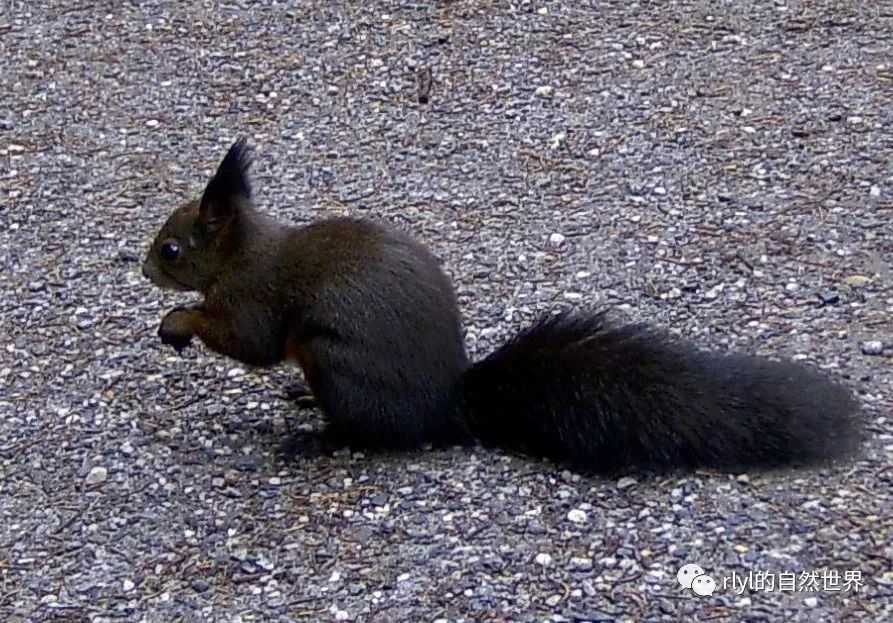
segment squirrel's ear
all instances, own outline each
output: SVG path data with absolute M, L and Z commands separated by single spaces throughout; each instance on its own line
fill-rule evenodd
M 233 144 L 220 164 L 214 176 L 206 186 L 200 202 L 200 219 L 209 230 L 216 231 L 235 217 L 241 207 L 250 201 L 251 191 L 248 175 L 248 170 L 251 164 L 250 151 L 245 138 L 240 138 Z

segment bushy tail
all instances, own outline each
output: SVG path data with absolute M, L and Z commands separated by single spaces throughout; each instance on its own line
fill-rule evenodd
M 859 410 L 849 391 L 813 368 L 746 355 L 707 353 L 641 325 L 615 326 L 602 313 L 586 317 L 568 314 L 549 317 L 520 333 L 501 349 L 473 366 L 462 381 L 469 428 L 484 443 L 573 463 L 580 467 L 609 473 L 627 467 L 659 469 L 707 467 L 732 470 L 826 461 L 851 453 L 859 444 L 861 434 Z

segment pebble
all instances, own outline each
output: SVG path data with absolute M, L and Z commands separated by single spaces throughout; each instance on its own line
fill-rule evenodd
M 566 238 L 563 234 L 559 233 L 551 234 L 549 239 L 550 243 L 554 246 L 560 246 L 565 242 Z
M 637 483 L 637 479 L 630 477 L 622 477 L 617 481 L 616 485 L 618 489 L 626 489 L 631 487 Z
M 871 340 L 863 343 L 861 349 L 863 354 L 871 356 L 882 355 L 884 348 L 884 343 L 879 340 Z
M 540 86 L 535 89 L 535 94 L 539 96 L 548 96 L 552 94 L 553 88 L 550 86 Z
M 718 298 L 720 294 L 724 290 L 725 286 L 724 284 L 719 284 L 706 291 L 703 295 L 705 299 L 710 300 L 714 300 Z
M 836 304 L 839 300 L 839 292 L 832 290 L 827 290 L 818 293 L 818 297 L 823 305 L 831 305 Z
M 803 600 L 804 605 L 808 607 L 809 608 L 813 608 L 817 607 L 818 603 L 818 599 L 815 597 L 808 597 Z
M 588 597 L 594 597 L 598 594 L 598 590 L 592 580 L 587 579 L 582 582 L 582 589 L 584 594 Z
M 583 523 L 587 521 L 587 516 L 586 512 L 581 509 L 572 509 L 567 515 L 568 520 L 574 523 Z
M 551 554 L 545 553 L 538 553 L 535 558 L 535 562 L 540 565 L 545 566 L 551 564 L 552 558 Z
M 234 468 L 240 471 L 255 471 L 264 465 L 264 459 L 252 454 L 248 454 L 246 455 L 239 455 L 234 458 L 233 463 Z
M 581 557 L 571 557 L 569 567 L 576 571 L 590 571 L 593 567 L 593 561 L 591 558 Z
M 210 587 L 209 583 L 202 579 L 194 579 L 190 584 L 193 590 L 200 593 L 206 592 Z
M 123 248 L 118 250 L 117 259 L 123 262 L 138 262 L 140 259 L 140 253 L 132 249 L 127 248 Z
M 867 276 L 863 275 L 853 275 L 846 277 L 843 281 L 845 284 L 855 288 L 859 287 L 863 287 L 867 285 L 871 282 L 871 278 Z
M 106 468 L 102 466 L 95 466 L 90 470 L 85 479 L 85 483 L 89 486 L 97 485 L 105 482 L 108 476 L 108 472 Z

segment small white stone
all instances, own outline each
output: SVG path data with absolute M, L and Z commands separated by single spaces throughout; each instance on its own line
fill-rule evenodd
M 873 340 L 862 343 L 862 350 L 863 354 L 870 355 L 878 355 L 882 354 L 884 346 L 883 342 L 879 340 Z
M 158 127 L 160 123 L 158 120 L 154 119 L 150 119 L 146 121 L 146 126 L 150 127 L 151 128 Z
M 725 284 L 718 284 L 704 293 L 704 298 L 711 300 L 718 298 L 719 294 L 724 290 Z
M 873 184 L 870 188 L 869 193 L 871 197 L 880 197 L 881 193 L 881 191 L 879 187 Z
M 122 582 L 122 587 L 125 592 L 129 592 L 135 588 L 135 584 L 131 579 L 127 578 L 125 578 Z
M 549 241 L 552 245 L 557 246 L 561 245 L 567 239 L 564 235 L 560 233 L 554 233 L 550 235 Z
M 549 12 L 548 8 L 546 7 L 542 7 L 538 9 L 538 14 L 543 15 L 547 15 Z
M 804 605 L 809 608 L 813 608 L 817 607 L 818 603 L 818 599 L 815 597 L 808 597 L 804 599 Z
M 551 555 L 547 553 L 539 553 L 535 558 L 535 562 L 543 566 L 547 566 L 551 563 L 552 559 Z
M 90 470 L 85 479 L 85 483 L 88 485 L 95 485 L 103 483 L 107 480 L 108 472 L 106 468 L 101 466 L 95 466 Z
M 586 512 L 581 509 L 573 509 L 569 511 L 567 516 L 568 520 L 574 523 L 583 523 L 587 521 L 587 516 Z
M 643 60 L 639 59 L 635 59 L 631 63 L 633 67 L 637 69 L 641 69 L 644 68 L 645 64 Z
M 535 94 L 539 96 L 548 96 L 552 94 L 553 88 L 547 85 L 536 87 Z
M 268 482 L 270 485 L 277 486 L 281 485 L 281 478 L 276 476 L 275 476 L 268 478 Z

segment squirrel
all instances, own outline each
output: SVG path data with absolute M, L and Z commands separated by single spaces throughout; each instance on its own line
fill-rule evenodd
M 546 316 L 480 362 L 471 362 L 466 353 L 454 287 L 433 255 L 411 236 L 366 219 L 335 217 L 298 227 L 277 220 L 255 209 L 249 177 L 251 151 L 243 138 L 232 144 L 201 196 L 182 205 L 168 218 L 150 247 L 142 272 L 158 286 L 202 293 L 202 304 L 170 311 L 159 326 L 160 341 L 180 351 L 196 336 L 211 350 L 252 366 L 266 367 L 285 362 L 297 363 L 327 423 L 319 439 L 356 449 L 398 449 L 476 443 L 545 458 L 587 471 L 710 469 L 726 471 L 826 463 L 857 450 L 862 434 L 858 407 L 850 391 L 813 367 L 748 355 L 707 352 L 643 324 L 617 324 L 605 313 L 566 312 Z

